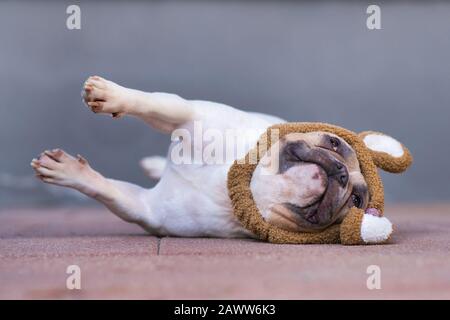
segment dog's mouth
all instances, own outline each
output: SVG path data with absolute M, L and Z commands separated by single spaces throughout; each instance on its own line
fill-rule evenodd
M 312 229 L 321 229 L 330 225 L 335 221 L 338 214 L 342 208 L 342 203 L 346 204 L 345 197 L 347 196 L 342 197 L 342 191 L 347 185 L 349 177 L 346 166 L 321 148 L 312 148 L 302 141 L 297 141 L 286 146 L 284 154 L 288 157 L 297 161 L 296 165 L 313 164 L 319 166 L 326 177 L 324 177 L 326 185 L 325 191 L 311 203 L 305 206 L 299 206 L 293 203 L 285 203 L 282 205 L 292 213 L 290 220 L 296 220 L 296 224 L 306 226 Z M 289 218 L 284 215 L 283 218 Z
M 291 212 L 294 213 L 294 219 L 298 225 L 299 220 L 306 223 L 313 228 L 323 228 L 329 226 L 334 221 L 335 213 L 339 212 L 339 204 L 343 201 L 339 201 L 339 183 L 333 178 L 328 178 L 327 188 L 321 196 L 311 204 L 302 207 L 292 203 L 286 203 L 282 204 Z
M 289 203 L 285 203 L 284 205 L 289 211 L 294 213 L 298 216 L 301 217 L 308 222 L 313 225 L 315 225 L 319 224 L 318 209 L 318 208 L 323 197 L 320 198 L 320 199 L 311 204 L 307 206 L 301 207 L 295 204 Z M 286 216 L 282 216 L 284 217 L 292 221 L 290 218 Z M 297 223 L 297 221 L 293 221 L 293 222 Z

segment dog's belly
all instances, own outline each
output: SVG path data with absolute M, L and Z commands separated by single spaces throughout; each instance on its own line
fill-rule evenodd
M 153 190 L 155 197 L 152 206 L 152 211 L 159 219 L 159 226 L 158 233 L 164 235 L 199 237 L 203 236 L 220 237 L 245 237 L 252 236 L 250 232 L 243 227 L 233 213 L 227 187 L 227 175 L 230 167 L 235 159 L 244 157 L 249 148 L 244 148 L 230 159 L 215 159 L 220 162 L 211 162 L 212 159 L 203 157 L 203 161 L 185 164 L 175 163 L 171 154 L 178 142 L 174 142 L 169 149 L 168 165 L 159 183 Z M 256 144 L 258 134 L 253 137 L 248 137 L 248 146 Z
M 159 234 L 164 235 L 198 237 L 204 236 L 219 237 L 253 237 L 251 233 L 243 227 L 233 213 L 227 189 L 227 174 L 234 160 L 243 158 L 250 148 L 256 145 L 258 138 L 270 125 L 284 121 L 268 115 L 244 112 L 227 106 L 203 101 L 196 101 L 196 106 L 204 116 L 202 122 L 194 121 L 185 124 L 181 129 L 190 134 L 196 144 L 192 150 L 191 158 L 195 163 L 180 164 L 174 161 L 174 148 L 180 147 L 180 141 L 171 143 L 168 155 L 168 165 L 160 181 L 153 190 L 153 200 L 151 206 L 151 211 L 156 221 L 152 225 L 158 227 L 154 230 Z M 199 148 L 203 151 L 211 141 L 211 136 L 220 133 L 226 146 L 222 157 L 215 157 L 213 162 L 207 153 L 203 153 L 200 163 L 195 158 L 194 150 Z M 242 144 L 235 148 L 231 155 L 227 153 L 236 141 Z M 199 129 L 204 136 L 198 145 Z
M 245 237 L 252 236 L 240 223 L 233 214 L 226 186 L 226 179 L 229 165 L 214 165 L 192 167 L 196 165 L 183 165 L 181 166 L 170 166 L 164 174 L 163 178 L 153 190 L 155 195 L 152 207 L 152 212 L 156 217 L 157 223 L 153 225 L 158 226 L 156 232 L 161 235 L 183 236 L 190 237 Z

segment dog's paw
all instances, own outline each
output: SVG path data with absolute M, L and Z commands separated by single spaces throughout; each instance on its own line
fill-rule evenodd
M 364 242 L 369 244 L 382 243 L 388 241 L 393 231 L 393 227 L 391 222 L 385 217 L 379 217 L 375 215 L 371 214 L 364 214 L 361 225 L 361 237 Z
M 37 178 L 46 183 L 62 186 L 74 188 L 86 194 L 92 194 L 93 188 L 102 177 L 90 167 L 86 159 L 79 155 L 75 157 L 72 156 L 60 149 L 55 149 L 53 150 L 47 150 L 42 153 L 36 158 L 32 160 L 30 165 L 34 169 Z
M 126 89 L 120 86 L 115 83 L 97 76 L 91 76 L 85 81 L 82 92 L 83 102 L 95 113 L 106 113 L 110 114 L 114 117 L 121 117 L 126 111 L 127 100 L 126 99 Z

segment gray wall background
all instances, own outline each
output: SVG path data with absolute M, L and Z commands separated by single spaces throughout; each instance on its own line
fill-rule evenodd
M 449 142 L 450 126 L 450 4 L 443 2 L 377 2 L 382 8 L 382 30 L 370 31 L 365 26 L 367 2 L 298 2 L 168 1 L 145 2 L 85 1 L 1 1 L 0 9 L 0 206 L 25 206 L 85 202 L 72 193 L 44 186 L 33 179 L 29 161 L 46 148 L 61 147 L 72 153 L 82 153 L 102 174 L 148 186 L 152 184 L 141 173 L 137 163 L 144 155 L 165 154 L 169 139 L 134 119 L 113 120 L 107 117 L 95 115 L 83 106 L 80 99 L 81 85 L 88 75 L 98 74 L 127 86 L 144 90 L 173 92 L 187 98 L 207 99 L 226 103 L 243 109 L 274 114 L 295 121 L 322 121 L 334 123 L 358 131 L 372 129 L 389 133 L 406 144 L 415 156 L 414 166 L 402 177 L 383 174 L 388 201 L 448 201 L 450 197 L 448 161 L 450 154 Z M 82 12 L 82 29 L 78 31 L 67 30 L 65 9 L 70 4 L 80 4 Z

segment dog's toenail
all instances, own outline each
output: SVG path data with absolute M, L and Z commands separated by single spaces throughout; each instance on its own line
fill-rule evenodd
M 40 162 L 38 160 L 34 160 L 33 158 L 33 160 L 30 164 L 31 166 L 36 168 L 40 166 Z
M 85 164 L 87 164 L 87 160 L 79 154 L 77 154 L 77 159 L 80 163 L 84 165 Z

